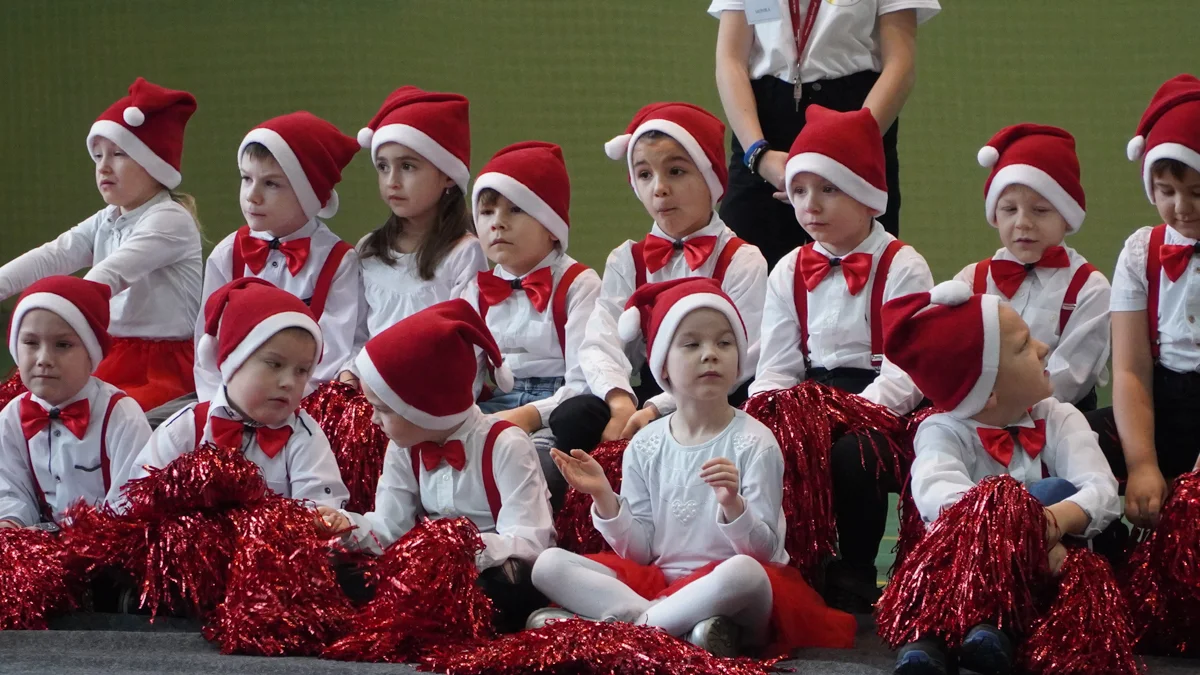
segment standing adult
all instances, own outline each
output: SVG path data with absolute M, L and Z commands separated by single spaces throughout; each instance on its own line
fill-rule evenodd
M 878 219 L 888 232 L 898 236 L 900 197 L 897 149 L 898 115 L 915 83 L 916 42 L 917 26 L 940 11 L 939 0 L 713 0 L 708 11 L 720 20 L 716 53 L 716 81 L 726 116 L 733 133 L 728 186 L 719 215 L 742 238 L 759 247 L 771 267 L 788 252 L 809 240 L 797 223 L 791 205 L 774 197 L 782 191 L 788 149 L 804 124 L 806 107 L 814 103 L 839 111 L 869 108 L 884 133 L 888 202 L 887 211 Z

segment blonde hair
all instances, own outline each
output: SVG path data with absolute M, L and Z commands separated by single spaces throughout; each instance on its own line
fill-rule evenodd
M 168 189 L 168 193 L 171 199 L 185 209 L 191 216 L 201 236 L 202 241 L 204 238 L 204 233 L 198 213 L 197 205 L 194 196 L 188 193 L 177 191 L 172 189 Z

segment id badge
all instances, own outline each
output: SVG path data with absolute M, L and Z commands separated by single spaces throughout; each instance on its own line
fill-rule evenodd
M 768 22 L 781 20 L 783 17 L 783 11 L 779 0 L 744 0 L 744 11 L 748 25 L 755 25 Z

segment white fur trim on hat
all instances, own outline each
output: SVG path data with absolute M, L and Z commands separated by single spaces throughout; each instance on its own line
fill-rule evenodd
M 964 399 L 949 413 L 960 418 L 969 418 L 982 411 L 994 389 L 1000 357 L 999 297 L 994 295 L 981 295 L 983 334 L 982 363 L 980 376 Z
M 887 210 L 888 193 L 875 187 L 843 164 L 823 154 L 810 152 L 799 154 L 789 159 L 786 165 L 785 187 L 790 201 L 792 196 L 791 183 L 795 175 L 802 172 L 812 172 L 831 182 L 852 198 L 875 211 L 875 215 L 880 215 Z
M 337 201 L 332 191 L 327 204 L 323 206 L 319 201 L 314 189 L 296 154 L 281 135 L 269 128 L 260 127 L 252 130 L 244 137 L 238 149 L 237 157 L 240 164 L 243 151 L 250 143 L 259 143 L 269 150 L 285 174 L 305 214 L 310 218 L 320 216 L 326 218 L 332 217 L 337 209 Z M 329 213 L 328 206 L 332 206 L 333 213 Z
M 648 349 L 650 355 L 649 366 L 654 377 L 665 392 L 673 393 L 670 383 L 664 379 L 663 374 L 668 351 L 674 335 L 683 319 L 694 310 L 705 308 L 713 309 L 722 313 L 730 323 L 735 335 L 739 360 L 736 380 L 731 386 L 731 391 L 754 374 L 750 367 L 748 340 L 744 324 L 736 308 L 723 297 L 710 293 L 695 293 L 681 298 L 672 305 L 661 321 L 655 334 L 653 346 Z
M 488 172 L 477 177 L 472 191 L 472 202 L 474 219 L 477 225 L 480 221 L 478 200 L 481 192 L 486 189 L 493 189 L 507 198 L 536 220 L 560 242 L 562 251 L 566 251 L 568 246 L 569 228 L 568 223 L 536 193 L 525 185 L 512 177 L 499 172 Z M 477 232 L 481 239 L 484 233 Z
M 219 367 L 223 382 L 227 382 L 253 353 L 278 333 L 289 328 L 299 328 L 312 334 L 316 342 L 316 358 L 313 364 L 319 363 L 323 352 L 323 345 L 320 328 L 310 316 L 299 312 L 281 312 L 268 317 L 258 323 L 226 358 Z
M 1149 150 L 1143 161 L 1143 178 L 1146 194 L 1151 203 L 1154 203 L 1152 167 L 1155 162 L 1162 159 L 1172 159 L 1183 163 L 1200 173 L 1200 153 L 1187 146 L 1176 143 L 1160 143 Z
M 114 121 L 108 120 L 99 120 L 92 125 L 86 140 L 86 145 L 89 156 L 93 155 L 93 141 L 97 136 L 107 138 L 118 146 L 147 171 L 150 176 L 169 189 L 177 188 L 182 179 L 180 172 L 160 157 L 129 129 Z
M 665 134 L 680 144 L 700 171 L 710 191 L 711 205 L 715 206 L 723 195 L 724 190 L 719 179 L 702 147 L 691 133 L 681 125 L 668 120 L 655 118 L 647 120 L 637 127 L 633 134 L 627 136 L 625 152 L 631 183 L 633 183 L 633 151 L 638 140 L 648 132 L 657 131 Z M 606 154 L 609 154 L 609 145 L 613 143 L 613 150 L 617 147 L 618 136 L 606 143 Z
M 1024 185 L 1036 191 L 1050 202 L 1068 224 L 1068 233 L 1078 232 L 1084 220 L 1086 214 L 1083 208 L 1061 186 L 1057 181 L 1040 168 L 1025 164 L 1010 164 L 999 170 L 992 179 L 985 201 L 985 212 L 987 220 L 992 226 L 996 227 L 996 209 L 1000 196 L 1007 187 L 1014 184 Z
M 635 307 L 630 307 L 622 312 L 618 320 L 618 335 L 623 342 L 631 342 L 641 337 L 641 320 L 640 311 Z
M 425 158 L 454 181 L 465 195 L 469 192 L 470 171 L 468 166 L 423 131 L 405 124 L 389 124 L 378 128 L 373 132 L 370 142 L 372 163 L 376 162 L 378 149 L 386 143 L 393 142 L 407 146 Z M 361 144 L 363 136 L 360 131 L 359 139 Z
M 983 146 L 977 153 L 977 161 L 982 167 L 989 168 L 993 167 L 999 159 L 1000 153 L 994 146 Z
M 394 392 L 381 375 L 365 349 L 363 349 L 356 358 L 354 363 L 361 379 L 388 408 L 409 422 L 425 429 L 438 430 L 450 429 L 466 420 L 470 412 L 470 407 L 460 413 L 444 416 L 431 415 L 407 403 Z
M 9 349 L 14 362 L 18 362 L 18 352 L 20 325 L 25 315 L 30 311 L 37 309 L 47 310 L 59 316 L 76 332 L 89 355 L 93 373 L 103 359 L 103 352 L 94 330 L 77 306 L 62 296 L 53 293 L 41 292 L 31 294 L 22 299 L 16 307 L 11 321 L 13 329 L 9 336 Z

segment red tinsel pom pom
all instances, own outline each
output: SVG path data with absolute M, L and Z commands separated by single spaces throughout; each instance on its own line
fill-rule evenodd
M 362 393 L 348 384 L 330 381 L 326 383 L 303 400 L 302 408 L 317 421 L 328 439 L 340 470 L 342 479 L 350 494 L 346 509 L 358 513 L 373 511 L 377 484 L 383 470 L 385 455 L 389 440 L 384 432 L 372 422 L 373 408 Z
M 27 391 L 20 376 L 19 370 L 14 368 L 10 376 L 0 386 L 0 410 L 14 399 Z
M 128 503 L 127 515 L 135 519 L 152 519 L 193 512 L 197 510 L 230 508 L 258 502 L 265 498 L 267 488 L 260 469 L 235 448 L 218 448 L 210 444 L 205 444 L 196 450 L 183 454 L 162 468 L 150 468 L 147 476 L 131 480 L 123 487 L 123 494 Z
M 317 654 L 342 633 L 353 610 L 339 585 L 330 561 L 331 539 L 318 534 L 315 524 L 315 512 L 302 503 L 274 495 L 264 503 L 232 515 L 237 532 L 236 553 L 231 564 L 225 598 L 212 614 L 204 630 L 206 639 L 220 644 L 222 653 L 268 656 Z
M 477 527 L 466 517 L 452 519 L 424 520 L 386 550 L 369 571 L 376 588 L 375 598 L 354 616 L 348 635 L 322 652 L 324 658 L 355 661 L 384 662 L 412 662 L 433 647 L 446 644 L 460 645 L 492 637 L 492 603 L 477 584 L 476 554 L 484 548 Z
M 515 675 L 540 674 L 585 675 L 759 675 L 778 671 L 772 666 L 777 661 L 759 661 L 747 658 L 729 659 L 716 658 L 700 648 L 675 638 L 656 628 L 617 622 L 599 623 L 578 619 L 549 622 L 545 627 L 504 636 L 495 641 L 466 648 L 452 646 L 435 649 L 417 665 L 420 670 L 444 672 L 450 675 Z
M 592 498 L 570 487 L 565 497 L 562 507 L 555 517 L 555 527 L 557 534 L 557 546 L 580 555 L 612 551 L 603 537 L 593 526 L 591 514 Z M 627 439 L 600 443 L 590 455 L 601 465 L 614 491 L 619 493 L 622 479 L 622 465 L 624 452 L 628 443 Z
M 0 593 L 0 630 L 30 630 L 47 628 L 47 619 L 54 615 L 74 608 L 74 602 L 70 592 L 70 575 L 64 563 L 64 554 L 61 542 L 46 531 L 21 528 L 0 529 L 0 577 L 3 581 L 3 589 Z
M 1107 675 L 1136 675 L 1144 672 L 1144 666 L 1133 653 L 1133 632 L 1129 615 L 1111 568 L 1103 557 L 1084 549 L 1071 549 L 1061 570 L 1057 595 L 1049 611 L 1035 622 L 1028 638 L 1020 647 L 1020 659 L 1022 670 L 1033 675 L 1088 675 L 1092 673 L 1103 673 Z
M 1158 525 L 1150 536 L 1136 547 L 1128 562 L 1128 580 L 1125 586 L 1139 650 L 1153 654 L 1195 656 L 1200 655 L 1200 471 L 1181 475 L 1173 482 L 1171 494 L 1162 508 Z
M 943 638 L 950 649 L 956 649 L 971 627 L 986 622 L 1023 636 L 1037 615 L 1036 601 L 1050 579 L 1045 535 L 1046 523 L 1043 507 L 1012 477 L 1006 475 L 985 478 L 942 514 L 904 562 L 875 607 L 879 634 L 893 649 L 928 634 Z

